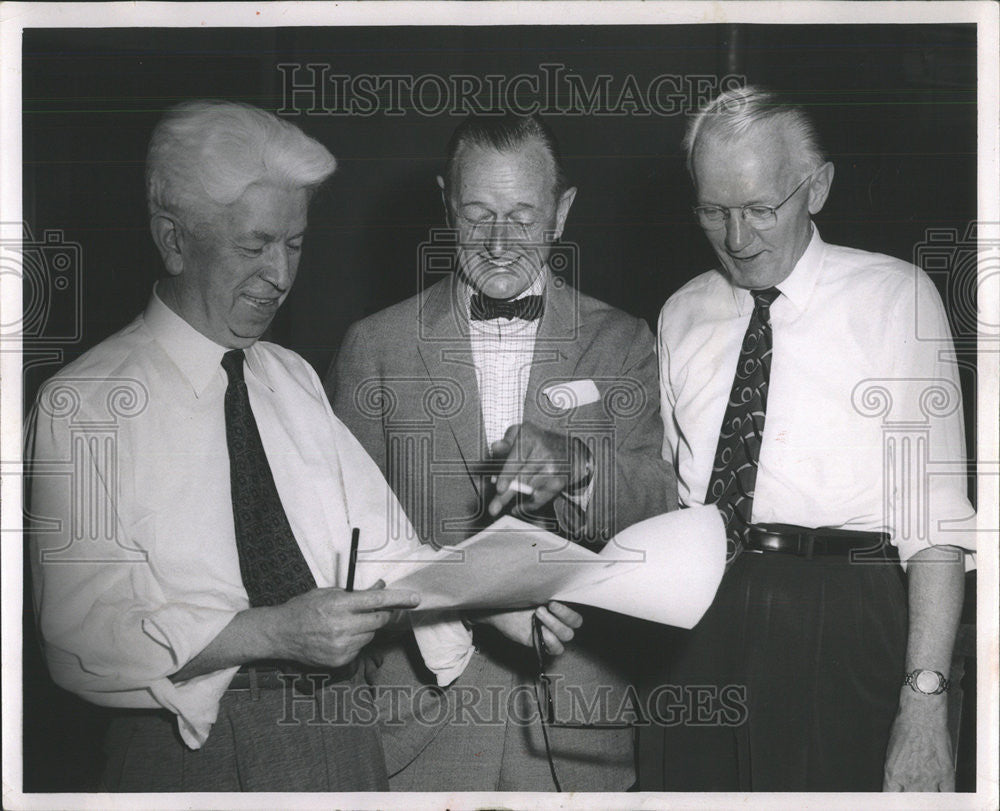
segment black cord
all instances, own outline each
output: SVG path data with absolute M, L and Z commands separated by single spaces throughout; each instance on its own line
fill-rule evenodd
M 548 733 L 548 717 L 544 710 L 541 695 L 541 690 L 546 690 L 547 695 L 548 678 L 544 669 L 544 657 L 546 650 L 543 638 L 541 621 L 537 614 L 532 614 L 532 640 L 536 655 L 538 666 L 538 672 L 534 691 L 548 764 L 556 792 L 563 792 L 556 771 Z

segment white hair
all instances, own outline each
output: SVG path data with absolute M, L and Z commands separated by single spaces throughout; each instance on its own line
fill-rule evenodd
M 322 144 L 306 135 L 296 126 L 256 107 L 242 103 L 218 100 L 191 100 L 169 109 L 154 129 L 147 153 L 146 174 L 147 202 L 151 216 L 161 212 L 170 213 L 181 219 L 202 214 L 216 206 L 226 206 L 239 199 L 251 184 L 262 182 L 314 191 L 336 170 L 336 160 Z
M 768 124 L 779 126 L 787 138 L 793 152 L 793 159 L 802 171 L 812 171 L 825 163 L 826 159 L 814 122 L 801 107 L 787 103 L 776 93 L 760 86 L 748 85 L 743 87 L 727 90 L 706 104 L 690 121 L 683 141 L 689 174 L 693 177 L 694 154 L 700 139 L 710 136 L 727 141 L 738 139 Z

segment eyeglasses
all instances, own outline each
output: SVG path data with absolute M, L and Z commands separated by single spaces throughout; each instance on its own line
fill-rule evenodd
M 539 615 L 532 613 L 532 642 L 536 658 L 538 672 L 534 686 L 534 694 L 541 725 L 542 735 L 551 776 L 557 792 L 562 790 L 556 771 L 548 733 L 552 728 L 569 729 L 620 729 L 635 728 L 642 725 L 642 721 L 617 723 L 570 723 L 556 721 L 555 710 L 550 684 L 551 680 L 545 670 L 545 662 L 548 652 L 544 642 L 542 624 Z M 636 719 L 640 718 L 639 709 L 633 702 Z
M 774 227 L 777 222 L 777 210 L 787 203 L 813 175 L 809 175 L 800 182 L 784 200 L 773 206 L 754 204 L 741 206 L 727 207 L 712 205 L 700 205 L 692 208 L 702 228 L 709 230 L 717 230 L 723 228 L 729 219 L 731 210 L 739 210 L 743 221 L 748 225 L 758 230 L 766 230 Z

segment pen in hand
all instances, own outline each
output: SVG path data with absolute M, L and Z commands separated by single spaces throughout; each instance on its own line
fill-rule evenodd
M 350 551 L 346 587 L 346 592 L 353 592 L 355 579 L 359 543 L 360 527 L 353 527 L 352 534 Z

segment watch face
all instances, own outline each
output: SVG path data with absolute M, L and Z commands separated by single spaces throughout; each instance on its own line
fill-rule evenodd
M 940 677 L 934 671 L 924 670 L 918 673 L 916 679 L 916 686 L 920 692 L 931 694 L 938 690 L 940 686 Z

